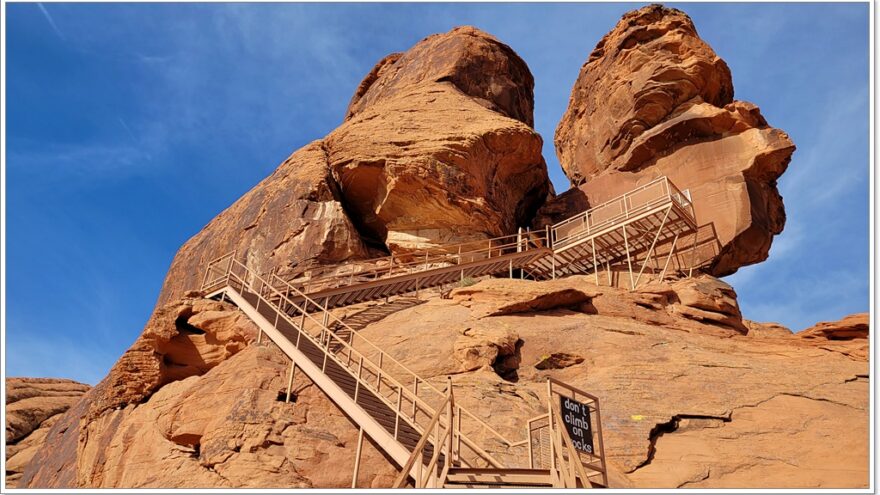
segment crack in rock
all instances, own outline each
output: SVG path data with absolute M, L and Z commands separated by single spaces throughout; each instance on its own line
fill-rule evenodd
M 682 420 L 694 419 L 701 420 L 719 420 L 725 423 L 731 422 L 731 414 L 730 413 L 721 416 L 715 415 L 679 414 L 673 416 L 669 421 L 661 423 L 657 423 L 651 430 L 649 434 L 649 445 L 646 459 L 634 468 L 626 473 L 631 474 L 641 468 L 650 464 L 654 459 L 656 452 L 656 445 L 659 438 L 666 434 L 677 431 Z

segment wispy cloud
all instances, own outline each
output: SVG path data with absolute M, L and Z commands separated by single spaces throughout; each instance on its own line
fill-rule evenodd
M 126 132 L 130 137 L 134 143 L 138 142 L 137 138 L 136 138 L 128 125 L 122 117 L 119 117 L 118 120 L 119 122 Z
M 37 3 L 37 5 L 51 27 L 56 34 L 62 41 L 66 41 L 66 38 L 62 31 L 59 29 L 53 18 L 46 8 L 42 3 Z
M 80 145 L 58 145 L 46 144 L 38 148 L 17 149 L 8 151 L 8 170 L 20 177 L 42 177 L 38 183 L 48 188 L 54 187 L 60 182 L 70 186 L 80 183 L 92 184 L 103 181 L 116 180 L 156 172 L 142 165 L 144 160 L 150 157 L 135 146 L 106 143 L 85 143 Z

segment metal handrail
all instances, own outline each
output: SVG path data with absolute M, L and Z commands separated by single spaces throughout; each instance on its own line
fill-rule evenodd
M 555 249 L 571 243 L 593 232 L 602 230 L 620 221 L 664 202 L 671 200 L 686 210 L 690 217 L 694 216 L 692 203 L 688 196 L 681 192 L 666 176 L 662 176 L 610 200 L 606 201 L 579 214 L 559 222 L 549 227 L 551 233 L 550 243 Z M 632 200 L 633 196 L 641 192 L 659 185 L 661 189 L 661 194 L 637 205 L 633 205 Z M 620 204 L 621 213 L 611 216 L 597 223 L 591 223 L 592 218 L 597 212 L 616 204 Z M 578 230 L 559 235 L 560 230 L 579 221 L 584 226 Z
M 395 413 L 395 419 L 398 423 L 401 418 L 410 418 L 411 424 L 418 430 L 426 430 L 418 422 L 417 415 L 415 409 L 418 405 L 418 411 L 429 415 L 434 414 L 433 408 L 417 395 L 412 394 L 408 389 L 392 377 L 387 376 L 381 377 L 381 368 L 361 353 L 349 345 L 327 328 L 326 333 L 316 339 L 314 335 L 301 328 L 279 307 L 274 304 L 257 290 L 254 294 L 263 302 L 273 308 L 278 316 L 283 318 L 316 346 L 324 351 L 325 357 L 330 357 L 344 370 L 357 380 L 359 386 L 363 386 L 369 389 Z M 373 366 L 377 371 L 374 375 L 392 384 L 397 390 L 400 397 L 407 396 L 409 403 L 413 405 L 414 411 L 411 415 L 402 410 L 402 401 L 397 405 L 391 403 L 386 396 L 382 394 L 379 386 L 373 386 L 372 380 L 365 379 L 362 375 L 365 363 Z M 349 349 L 349 358 L 353 354 L 357 354 L 359 366 L 359 370 L 356 375 L 349 365 L 337 357 L 338 353 L 330 352 L 330 337 Z M 459 431 L 458 438 L 463 444 L 472 450 L 474 454 L 495 467 L 503 467 L 500 463 Z M 249 282 L 234 272 L 229 272 L 229 276 L 235 279 L 245 287 L 253 289 Z M 267 283 L 260 277 L 255 275 L 247 267 L 236 260 L 235 264 L 239 265 L 263 284 Z M 461 460 L 470 466 L 466 459 Z M 325 342 L 323 335 L 327 335 Z
M 230 258 L 231 254 L 217 258 L 217 263 L 230 259 L 228 271 L 223 278 L 233 277 L 244 287 L 252 288 L 258 297 L 276 311 L 278 315 L 309 339 L 356 379 L 375 392 L 378 398 L 384 402 L 399 416 L 411 418 L 414 426 L 421 428 L 417 421 L 416 406 L 419 412 L 434 414 L 434 408 L 418 394 L 418 382 L 427 385 L 430 390 L 442 396 L 442 392 L 371 342 L 360 335 L 337 317 L 324 309 L 326 315 L 337 323 L 350 330 L 352 336 L 356 335 L 369 346 L 380 353 L 378 364 L 337 335 L 333 330 L 315 318 L 278 289 L 237 260 Z M 312 322 L 318 325 L 322 333 L 316 338 L 291 318 L 281 305 L 282 301 L 297 309 Z M 386 357 L 413 378 L 415 393 L 411 391 L 394 377 L 384 372 L 383 364 Z M 383 379 L 402 398 L 406 396 L 413 409 L 412 414 L 407 414 L 394 404 L 382 393 L 380 384 Z M 457 412 L 463 416 L 469 416 L 477 422 L 477 426 L 487 431 L 510 447 L 515 446 L 512 442 L 473 414 L 460 406 L 456 405 Z M 485 461 L 497 467 L 502 467 L 499 462 L 465 435 L 458 433 L 459 440 Z M 361 376 L 356 376 L 350 367 L 352 355 L 356 355 L 355 362 L 360 363 L 361 368 L 376 377 L 377 386 L 372 386 L 372 380 L 363 380 Z M 339 351 L 330 352 L 330 339 L 348 351 L 348 364 L 338 358 Z M 274 303 L 262 293 L 265 289 L 278 297 L 278 304 Z M 323 309 L 321 305 L 291 286 L 295 290 L 311 304 Z M 232 270 L 233 266 L 240 266 L 245 272 L 245 279 Z M 254 281 L 260 283 L 258 290 L 253 287 Z M 248 275 L 254 278 L 253 283 L 246 280 Z M 370 366 L 376 371 L 369 371 Z
M 453 399 L 451 393 L 447 393 L 446 399 L 438 408 L 431 420 L 426 427 L 424 433 L 414 448 L 409 458 L 399 472 L 398 476 L 392 485 L 392 488 L 400 488 L 404 487 L 406 480 L 419 457 L 423 457 L 423 452 L 429 441 L 431 429 L 440 426 L 441 422 L 441 417 L 444 412 L 451 413 L 446 407 L 450 406 Z M 453 418 L 449 417 L 443 435 L 435 435 L 434 450 L 434 454 L 427 467 L 429 473 L 436 468 L 435 463 L 440 450 L 440 445 L 444 444 L 448 437 L 452 432 Z M 420 479 L 422 468 L 420 467 L 416 482 L 415 488 L 425 488 L 428 483 Z M 451 452 L 446 451 L 446 462 L 449 463 Z
M 436 265 L 444 263 L 448 266 L 459 265 L 470 261 L 478 255 L 488 255 L 480 259 L 489 259 L 511 253 L 547 247 L 546 234 L 541 231 L 529 231 L 480 241 L 474 241 L 414 252 L 359 261 L 357 271 L 339 272 L 334 268 L 323 269 L 317 273 L 312 272 L 306 280 L 290 282 L 300 286 L 303 292 L 309 292 L 309 287 L 333 288 L 353 283 L 355 277 L 375 280 L 396 275 L 415 273 L 437 268 Z M 383 265 L 372 268 L 361 268 L 370 264 Z M 327 286 L 327 282 L 339 282 L 335 285 Z M 401 258 L 413 260 L 400 263 Z
M 302 297 L 307 304 L 301 306 L 289 299 L 289 295 L 282 295 L 289 304 L 300 312 L 304 312 L 312 322 L 319 322 L 304 310 L 310 305 L 321 309 L 324 314 L 328 315 L 328 323 L 332 322 L 348 330 L 352 340 L 357 337 L 373 350 L 379 353 L 379 371 L 382 371 L 381 364 L 388 360 L 396 365 L 413 379 L 413 383 L 423 383 L 432 391 L 441 396 L 443 392 L 399 361 L 388 354 L 381 348 L 360 334 L 338 317 L 316 301 L 285 280 L 273 274 L 276 279 L 295 292 L 296 297 Z M 486 430 L 509 447 L 513 447 L 523 442 L 513 442 L 472 413 L 462 407 L 457 405 L 458 410 L 462 415 L 467 416 L 478 422 L 481 427 Z M 273 290 L 281 294 L 277 287 L 270 285 Z M 328 326 L 325 330 L 335 334 Z M 323 321 L 319 325 L 324 326 Z

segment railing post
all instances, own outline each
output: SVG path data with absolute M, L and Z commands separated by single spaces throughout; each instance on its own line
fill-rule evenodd
M 286 394 L 286 398 L 285 402 L 288 403 L 290 402 L 291 392 L 294 379 L 295 367 L 295 362 L 291 360 L 291 365 L 289 374 L 288 385 Z
M 398 385 L 398 391 L 397 406 L 395 412 L 395 417 L 394 438 L 397 439 L 399 431 L 400 418 L 401 414 L 402 402 L 402 390 L 403 390 L 402 386 Z
M 635 284 L 633 275 L 632 270 L 632 266 L 630 253 L 627 232 L 625 224 L 622 228 L 625 247 L 627 257 L 627 261 L 629 273 L 631 284 L 631 290 L 635 290 Z
M 455 431 L 454 426 L 454 399 L 452 385 L 452 377 L 448 375 L 447 380 L 448 385 L 447 387 L 449 398 L 447 406 L 447 416 L 448 420 L 447 424 L 448 436 L 446 448 L 447 454 L 445 458 L 445 464 L 450 466 L 454 456 L 453 451 Z M 440 480 L 440 486 L 443 485 L 444 480 Z
M 531 419 L 526 424 L 527 433 L 526 437 L 527 445 L 527 453 L 529 461 L 529 468 L 534 469 L 535 467 L 533 450 L 532 449 L 532 436 Z
M 358 396 L 361 380 L 363 365 L 363 356 L 361 356 L 359 362 L 357 377 L 355 391 L 353 399 L 357 403 Z
M 380 393 L 382 371 L 383 361 L 384 352 L 380 352 L 379 356 L 379 360 L 377 373 L 376 384 L 376 390 Z
M 550 461 L 551 463 L 550 468 L 552 472 L 557 472 L 557 462 L 554 445 L 554 431 L 553 424 L 554 418 L 553 411 L 552 386 L 549 377 L 546 382 L 547 383 L 548 403 L 548 426 L 550 442 Z
M 592 247 L 592 252 L 593 262 L 595 281 L 597 286 L 599 286 L 598 263 L 596 250 L 595 245 L 595 238 L 591 239 Z
M 415 422 L 416 418 L 417 407 L 418 391 L 418 377 L 414 375 L 413 390 L 414 397 L 412 405 L 412 421 Z
M 458 415 L 457 413 L 456 418 L 456 431 L 458 432 L 456 438 L 455 455 L 455 459 L 460 462 L 461 443 L 462 443 L 461 437 L 462 437 L 461 431 L 461 427 L 462 417 L 461 408 L 459 407 Z
M 353 475 L 351 488 L 355 489 L 358 478 L 360 462 L 362 450 L 364 431 L 362 427 L 359 430 L 355 462 L 353 471 Z
M 608 487 L 607 468 L 605 459 L 605 455 L 603 439 L 602 425 L 600 413 L 600 406 L 598 398 L 594 399 L 596 418 L 596 431 L 598 442 L 599 452 L 602 464 L 602 468 L 603 486 Z

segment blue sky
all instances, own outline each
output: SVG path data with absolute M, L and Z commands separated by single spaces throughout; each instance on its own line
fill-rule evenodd
M 356 85 L 381 56 L 406 49 L 427 35 L 467 23 L 480 27 L 510 45 L 529 65 L 535 77 L 535 122 L 545 141 L 544 152 L 557 192 L 568 188 L 552 147 L 553 130 L 566 107 L 572 84 L 592 48 L 625 12 L 640 4 L 46 4 L 7 4 L 7 185 L 7 284 L 6 373 L 11 376 L 63 376 L 95 384 L 139 334 L 153 307 L 165 273 L 177 248 L 213 217 L 268 174 L 292 151 L 337 127 Z M 776 238 L 769 260 L 727 278 L 738 291 L 746 318 L 780 322 L 795 330 L 869 308 L 868 4 L 725 4 L 671 4 L 691 14 L 701 35 L 731 67 L 737 98 L 757 103 L 770 123 L 787 131 L 799 148 L 780 185 L 789 218 L 784 234 Z

